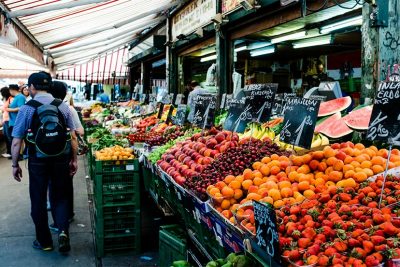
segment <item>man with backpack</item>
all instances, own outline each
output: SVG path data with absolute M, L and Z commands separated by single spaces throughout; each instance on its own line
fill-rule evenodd
M 61 231 L 58 238 L 60 252 L 66 252 L 70 251 L 69 228 L 69 196 L 66 188 L 70 188 L 72 181 L 71 177 L 77 172 L 77 141 L 75 133 L 75 126 L 68 106 L 60 100 L 55 99 L 49 92 L 52 82 L 50 75 L 42 72 L 31 74 L 28 80 L 29 92 L 33 99 L 20 108 L 12 134 L 14 138 L 12 144 L 12 162 L 14 180 L 20 182 L 22 178 L 22 171 L 18 163 L 18 155 L 24 138 L 28 146 L 28 155 L 29 187 L 31 203 L 31 215 L 36 229 L 36 239 L 33 243 L 34 248 L 45 251 L 53 251 L 53 243 L 48 224 L 48 218 L 46 206 L 48 185 L 52 191 L 52 210 L 55 222 Z

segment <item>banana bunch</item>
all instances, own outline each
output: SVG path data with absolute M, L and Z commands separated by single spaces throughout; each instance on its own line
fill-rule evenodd
M 314 133 L 311 146 L 311 149 L 315 148 L 319 148 L 322 146 L 330 145 L 329 144 L 329 139 L 325 136 L 319 133 Z M 301 152 L 305 150 L 304 148 L 285 143 L 280 141 L 280 135 L 277 135 L 274 141 L 281 149 L 294 149 L 294 151 L 299 152 Z
M 254 123 L 253 123 L 249 125 L 249 127 L 244 134 L 239 134 L 240 139 L 251 138 L 262 140 L 266 138 L 268 138 L 272 140 L 275 138 L 275 132 L 269 128 L 261 126 L 261 125 Z

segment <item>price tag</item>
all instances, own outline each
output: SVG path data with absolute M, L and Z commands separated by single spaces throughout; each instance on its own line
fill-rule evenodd
M 374 141 L 382 141 L 387 142 L 394 145 L 400 145 L 400 82 L 382 82 L 379 86 L 375 99 L 372 113 L 368 129 L 367 135 L 367 139 Z
M 280 140 L 287 143 L 297 146 L 309 149 L 311 145 L 313 135 L 315 126 L 320 103 L 320 100 L 314 100 L 296 97 L 288 99 L 283 109 L 284 117 L 283 127 L 281 133 Z
M 272 105 L 274 101 L 276 92 L 279 84 L 253 84 L 245 87 L 244 91 L 246 98 L 246 105 L 250 105 L 251 109 L 250 111 L 252 115 L 252 121 L 255 121 L 263 123 L 268 121 L 271 115 Z
M 133 164 L 131 165 L 126 165 L 126 170 L 129 171 L 134 171 L 134 165 Z
M 186 120 L 187 106 L 182 104 L 180 105 L 178 105 L 177 111 L 175 117 L 175 124 L 181 126 L 185 124 Z
M 205 95 L 197 95 L 195 99 L 194 100 L 194 107 L 195 105 L 194 111 L 193 124 L 204 129 L 212 126 L 214 122 L 214 121 L 217 99 L 215 95 L 207 94 L 208 95 L 203 94 Z
M 279 239 L 276 222 L 276 217 L 275 210 L 271 207 L 266 204 L 257 201 L 253 201 L 254 209 L 254 215 L 256 231 L 256 240 L 257 244 L 261 249 L 270 259 L 274 259 L 278 263 L 280 262 Z
M 174 110 L 174 106 L 172 105 L 170 105 L 170 106 L 167 117 L 166 121 L 167 125 L 171 120 L 172 115 Z
M 314 100 L 320 100 L 322 102 L 326 101 L 327 97 L 328 96 L 318 95 L 312 95 L 308 98 Z
M 160 103 L 160 105 L 157 118 L 160 119 L 161 119 L 164 108 L 164 103 Z

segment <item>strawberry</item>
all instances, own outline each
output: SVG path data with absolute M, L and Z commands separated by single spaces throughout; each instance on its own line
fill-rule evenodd
M 325 255 L 321 254 L 319 256 L 318 264 L 316 265 L 321 266 L 328 266 L 329 264 L 329 257 Z
M 333 256 L 336 252 L 337 254 L 337 250 L 333 247 L 329 247 L 325 250 L 324 254 L 329 257 Z
M 356 238 L 364 233 L 366 233 L 361 229 L 356 229 L 352 232 L 351 236 L 354 238 Z
M 316 235 L 316 234 L 315 230 L 310 227 L 308 227 L 302 232 L 302 236 L 306 238 L 313 239 Z
M 323 226 L 327 226 L 328 227 L 333 228 L 333 222 L 329 220 L 323 220 L 322 223 Z
M 348 241 L 349 248 L 350 247 L 357 247 L 361 245 L 361 241 L 360 243 L 357 239 L 353 238 L 350 238 Z
M 381 244 L 383 245 L 376 245 L 374 248 L 375 251 L 381 252 L 386 251 L 388 247 L 387 246 L 386 244 Z
M 288 237 L 281 237 L 280 236 L 279 241 L 281 247 L 286 247 L 290 246 L 293 240 L 292 238 Z
M 385 220 L 382 214 L 374 213 L 372 219 L 373 217 L 373 222 L 376 224 L 380 224 L 384 222 Z
M 308 247 L 310 245 L 311 241 L 309 238 L 301 238 L 298 240 L 298 244 L 299 248 L 303 248 L 304 249 Z
M 339 252 L 343 252 L 347 250 L 347 246 L 344 242 L 339 239 L 336 239 L 333 245 L 335 249 Z
M 292 261 L 295 261 L 301 258 L 301 256 L 298 249 L 292 249 L 294 250 L 290 251 L 289 255 L 289 259 Z
M 371 236 L 371 240 L 374 245 L 378 245 L 383 243 L 386 239 L 384 237 L 376 235 L 372 235 L 374 236 Z
M 367 254 L 365 250 L 361 248 L 357 247 L 355 249 L 354 247 L 350 254 L 353 257 L 359 259 L 363 259 L 365 258 Z
M 309 247 L 308 247 L 307 251 L 307 255 L 318 255 L 318 254 L 320 251 L 320 246 L 321 245 L 315 244 L 313 245 Z
M 353 211 L 353 213 L 352 217 L 356 219 L 360 219 L 360 218 L 364 213 L 361 211 Z
M 378 227 L 384 231 L 386 235 L 391 236 L 393 236 L 399 233 L 400 232 L 398 228 L 397 228 L 390 222 L 384 222 Z
M 374 247 L 374 245 L 371 241 L 367 241 L 365 240 L 362 242 L 364 250 L 368 253 L 367 254 L 373 251 Z

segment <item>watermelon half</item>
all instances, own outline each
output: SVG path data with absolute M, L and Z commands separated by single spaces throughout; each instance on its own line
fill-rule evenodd
M 350 128 L 358 130 L 367 130 L 368 128 L 372 113 L 372 104 L 371 106 L 367 106 L 357 109 L 354 110 L 344 117 L 343 118 L 344 121 Z
M 319 123 L 318 124 L 315 129 L 315 132 L 323 133 L 324 134 L 328 137 L 332 139 L 335 139 L 340 138 L 349 134 L 353 132 L 346 124 L 342 118 L 340 112 L 336 112 L 336 113 L 324 120 Z
M 318 117 L 322 117 L 330 115 L 335 113 L 344 110 L 350 106 L 352 101 L 350 96 L 340 98 L 321 103 L 319 108 Z

